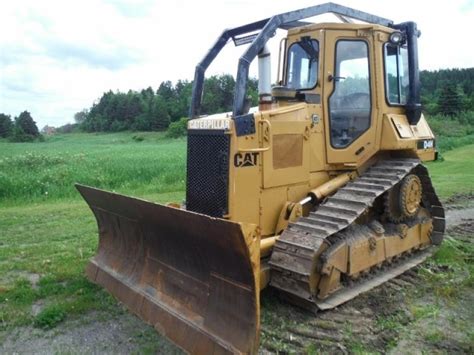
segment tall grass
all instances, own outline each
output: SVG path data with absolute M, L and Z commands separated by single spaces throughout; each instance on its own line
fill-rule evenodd
M 441 153 L 470 144 L 474 144 L 474 112 L 462 112 L 458 116 L 452 117 L 441 115 L 428 116 L 428 123 L 435 134 L 437 138 L 437 147 Z
M 162 133 L 139 134 L 139 138 L 131 133 L 101 134 L 79 134 L 56 135 L 41 143 L 14 143 L 0 142 L 0 203 L 41 201 L 65 198 L 80 198 L 74 187 L 75 182 L 110 190 L 140 195 L 184 190 L 186 145 L 184 139 L 166 139 Z

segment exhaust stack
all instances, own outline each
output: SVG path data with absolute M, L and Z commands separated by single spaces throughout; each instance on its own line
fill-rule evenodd
M 258 73 L 259 77 L 258 81 L 259 101 L 259 111 L 270 109 L 272 101 L 271 88 L 271 56 L 270 51 L 267 45 L 265 45 L 258 55 Z

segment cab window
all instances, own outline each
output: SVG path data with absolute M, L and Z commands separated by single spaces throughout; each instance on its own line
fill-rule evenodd
M 339 40 L 336 44 L 335 71 L 332 79 L 334 82 L 334 90 L 329 99 L 330 125 L 330 133 L 331 143 L 334 148 L 343 148 L 348 146 L 370 127 L 371 107 L 370 84 L 368 46 L 366 42 L 361 40 Z
M 386 97 L 389 104 L 402 105 L 406 104 L 409 88 L 408 65 L 408 52 L 406 46 L 402 46 L 386 43 L 384 47 L 384 56 L 385 78 Z
M 303 37 L 301 41 L 291 44 L 288 50 L 287 82 L 286 86 L 292 89 L 299 90 L 311 89 L 315 87 L 317 82 L 318 70 L 319 45 L 317 41 L 308 37 Z

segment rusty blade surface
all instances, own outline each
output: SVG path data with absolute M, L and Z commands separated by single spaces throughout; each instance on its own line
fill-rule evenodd
M 239 224 L 142 200 L 81 185 L 75 185 L 92 210 L 97 220 L 99 232 L 98 254 L 89 262 L 86 273 L 92 281 L 104 287 L 131 310 L 184 350 L 193 353 L 224 353 L 255 352 L 258 346 L 258 308 L 254 276 L 246 243 Z

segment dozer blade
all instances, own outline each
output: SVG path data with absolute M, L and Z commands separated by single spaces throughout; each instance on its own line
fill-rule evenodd
M 248 249 L 240 224 L 113 193 L 80 185 L 75 185 L 92 210 L 97 220 L 99 232 L 98 254 L 89 262 L 86 273 L 92 281 L 104 287 L 136 314 L 180 347 L 190 353 L 230 353 L 255 352 L 258 346 L 259 314 L 258 291 Z

